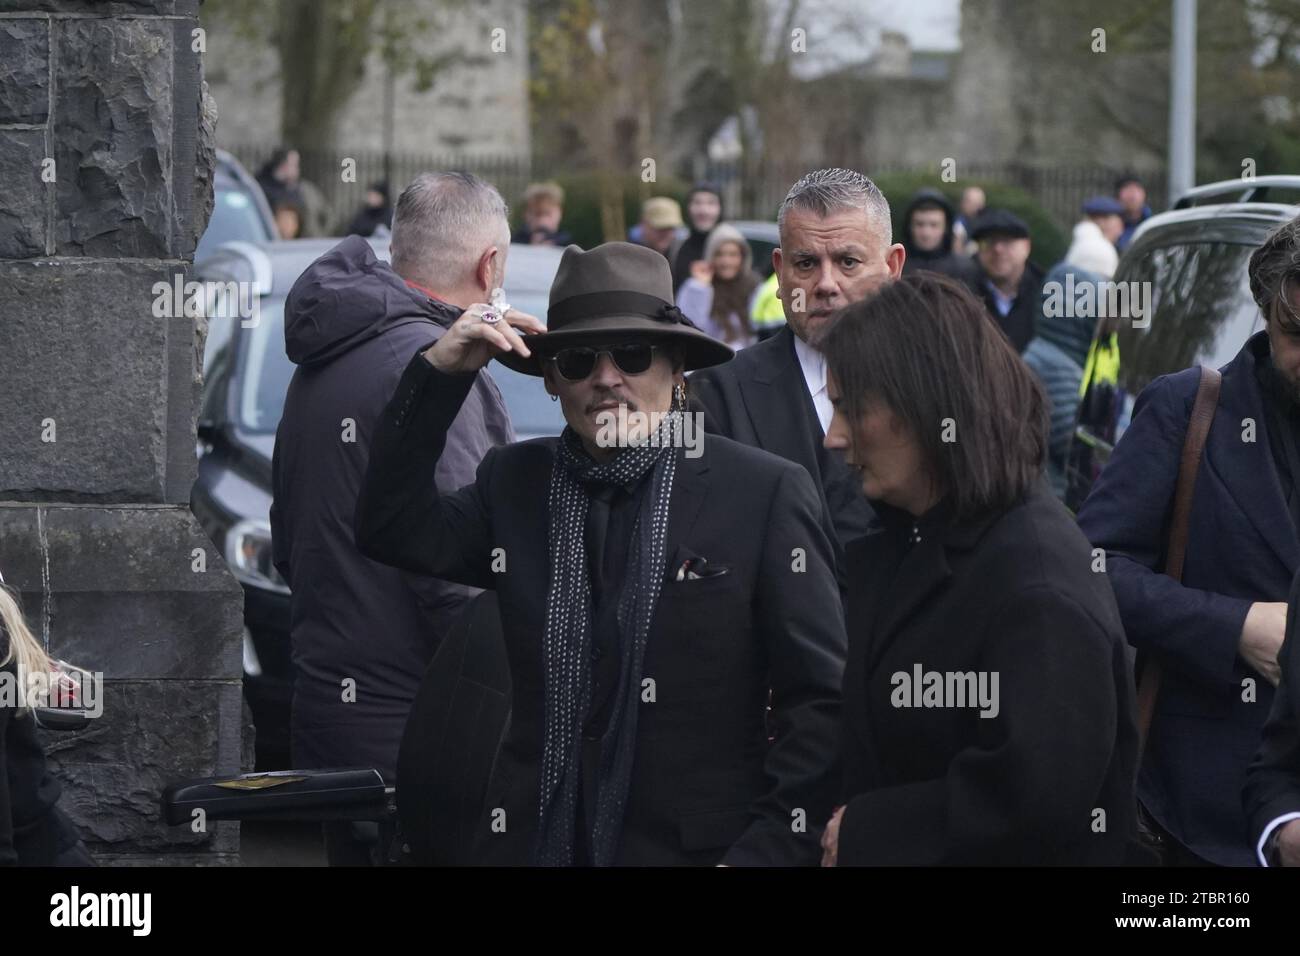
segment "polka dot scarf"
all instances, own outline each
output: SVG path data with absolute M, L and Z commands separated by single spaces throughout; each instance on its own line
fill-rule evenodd
M 677 457 L 672 436 L 679 433 L 681 411 L 667 413 L 651 440 L 625 448 L 607 463 L 597 463 L 586 453 L 576 432 L 566 427 L 558 444 L 549 493 L 549 551 L 552 566 L 543 640 L 545 704 L 544 742 L 540 786 L 540 824 L 534 860 L 540 865 L 561 866 L 573 864 L 583 725 L 588 716 L 592 687 L 590 659 L 592 600 L 584 533 L 589 502 L 588 487 L 595 485 L 627 486 L 651 472 L 632 533 L 626 582 L 617 610 L 620 645 L 620 674 L 609 724 L 600 743 L 596 805 L 584 808 L 592 864 L 610 866 L 617 852 L 633 762 L 645 643 L 665 571 L 665 544 L 670 500 Z

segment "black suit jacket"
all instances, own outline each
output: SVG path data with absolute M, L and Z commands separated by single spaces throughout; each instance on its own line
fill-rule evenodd
M 715 436 L 707 436 L 697 459 L 679 449 L 667 530 L 667 570 L 645 650 L 644 677 L 654 680 L 655 699 L 639 712 L 635 760 L 618 861 L 622 864 L 812 864 L 819 859 L 818 839 L 835 793 L 835 746 L 846 639 L 829 543 L 820 526 L 817 490 L 804 472 L 784 461 Z M 475 483 L 448 495 L 434 494 L 433 475 L 446 433 L 474 377 L 443 375 L 417 354 L 408 366 L 376 434 L 355 524 L 358 545 L 369 557 L 404 568 L 497 591 L 512 680 L 513 713 L 488 790 L 477 856 L 482 863 L 529 864 L 536 835 L 545 696 L 542 642 L 549 577 L 548 498 L 556 439 L 541 439 L 492 449 L 481 463 Z M 729 573 L 678 582 L 674 574 L 686 556 L 698 556 Z M 770 728 L 764 718 L 771 690 Z M 593 685 L 593 701 L 606 691 Z
M 693 406 L 704 414 L 705 429 L 803 465 L 819 486 L 826 511 L 825 523 L 840 556 L 847 543 L 867 533 L 873 512 L 861 492 L 860 481 L 843 460 L 843 454 L 823 448 L 824 436 L 795 351 L 793 333 L 787 325 L 770 338 L 740 351 L 732 361 L 690 375 Z
M 1300 574 L 1293 581 L 1288 600 L 1286 636 L 1278 658 L 1281 671 L 1281 681 L 1276 691 L 1269 716 L 1264 726 L 1259 749 L 1248 771 L 1243 795 L 1246 813 L 1249 820 L 1251 840 L 1257 851 L 1260 839 L 1271 822 L 1286 814 L 1300 813 L 1300 656 L 1296 652 L 1296 632 L 1300 627 Z
M 1256 377 L 1256 364 L 1267 354 L 1267 333 L 1253 335 L 1235 359 L 1224 367 L 1220 397 L 1195 485 L 1181 584 L 1161 572 L 1185 434 L 1200 376 L 1195 367 L 1155 379 L 1137 398 L 1131 421 L 1078 514 L 1079 525 L 1094 546 L 1105 549 L 1108 572 L 1129 642 L 1141 653 L 1157 654 L 1163 662 L 1163 675 L 1139 779 L 1139 797 L 1158 823 L 1197 855 L 1220 866 L 1251 866 L 1257 862 L 1240 798 L 1273 699 L 1274 687 L 1238 655 L 1239 636 L 1251 603 L 1284 601 L 1300 563 L 1300 542 L 1287 508 L 1270 447 L 1264 398 Z M 1243 421 L 1256 422 L 1255 441 L 1243 441 Z
M 918 864 L 1121 864 L 1135 825 L 1134 783 L 1137 749 L 1133 688 L 1118 611 L 1105 575 L 1091 572 L 1089 544 L 1045 485 L 1002 515 L 954 527 L 922 522 L 919 544 L 907 544 L 912 521 L 881 505 L 888 529 L 853 544 L 848 553 L 850 652 L 844 687 L 845 810 L 838 843 L 839 865 Z M 916 706 L 916 669 L 926 672 L 985 675 L 995 715 L 989 717 L 951 697 L 933 700 L 946 706 Z

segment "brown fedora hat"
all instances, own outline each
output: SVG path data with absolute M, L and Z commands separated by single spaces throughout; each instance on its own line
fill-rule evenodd
M 542 375 L 541 357 L 552 355 L 559 349 L 591 342 L 654 340 L 671 342 L 681 348 L 687 371 L 723 363 L 735 355 L 732 349 L 695 327 L 673 304 L 673 287 L 670 266 L 663 255 L 647 247 L 624 242 L 610 242 L 585 252 L 576 244 L 565 248 L 549 297 L 546 332 L 523 336 L 532 354 L 527 359 L 514 352 L 498 354 L 496 359 L 516 371 L 538 376 Z

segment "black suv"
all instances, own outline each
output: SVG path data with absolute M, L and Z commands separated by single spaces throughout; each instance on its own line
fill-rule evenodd
M 1266 176 L 1221 182 L 1196 188 L 1181 196 L 1170 211 L 1153 216 L 1138 229 L 1113 278 L 1116 283 L 1150 283 L 1150 312 L 1138 320 L 1101 319 L 1094 342 L 1094 353 L 1111 342 L 1118 346 L 1118 375 L 1106 370 L 1104 362 L 1092 363 L 1085 373 L 1080 410 L 1068 458 L 1066 504 L 1077 511 L 1130 421 L 1136 396 L 1155 378 L 1199 364 L 1219 368 L 1234 357 L 1251 334 L 1263 328 L 1263 318 L 1248 288 L 1247 266 L 1250 255 L 1272 229 L 1300 214 L 1300 176 Z

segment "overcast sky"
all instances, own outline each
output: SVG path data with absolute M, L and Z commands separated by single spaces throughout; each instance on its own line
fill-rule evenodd
M 958 49 L 961 0 L 808 0 L 802 0 L 797 24 L 806 30 L 808 55 L 795 58 L 793 66 L 796 75 L 808 79 L 863 62 L 876 51 L 880 32 L 888 29 L 907 35 L 913 50 L 952 51 Z M 784 4 L 774 4 L 772 10 L 776 21 L 780 23 Z
M 869 0 L 866 4 L 870 16 L 884 29 L 898 30 L 908 36 L 914 49 L 937 50 L 955 50 L 958 46 L 960 18 L 960 0 Z

